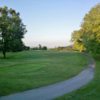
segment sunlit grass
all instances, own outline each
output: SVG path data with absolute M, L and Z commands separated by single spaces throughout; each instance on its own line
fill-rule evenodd
M 43 86 L 55 83 L 61 81 L 65 80 L 79 73 L 84 67 L 87 63 L 86 57 L 83 55 L 79 53 L 66 52 L 52 51 L 23 51 L 25 52 L 13 53 L 8 53 L 7 55 L 7 59 L 0 59 L 0 95 L 7 95 L 13 93 L 27 90 L 40 87 Z M 1 54 L 0 54 L 1 57 L 3 55 Z

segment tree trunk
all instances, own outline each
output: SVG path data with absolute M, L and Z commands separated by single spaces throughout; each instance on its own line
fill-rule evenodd
M 6 52 L 7 51 L 3 50 L 3 54 L 4 60 L 6 57 Z
M 2 51 L 4 60 L 6 57 L 6 44 L 5 39 L 2 39 L 3 44 Z

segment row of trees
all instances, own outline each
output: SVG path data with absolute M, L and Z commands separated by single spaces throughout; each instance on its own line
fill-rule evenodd
M 85 16 L 82 25 L 81 23 L 81 27 L 80 29 L 73 32 L 72 35 L 72 41 L 74 42 L 74 46 L 73 46 L 75 50 L 83 51 L 87 50 L 89 52 L 94 53 L 92 54 L 100 53 L 100 4 L 97 5 L 90 10 Z
M 0 49 L 3 53 L 5 59 L 6 57 L 6 52 L 9 51 L 14 51 L 14 52 L 23 50 L 24 45 L 22 41 L 22 39 L 24 35 L 27 31 L 26 32 L 26 28 L 22 21 L 20 17 L 20 14 L 11 8 L 9 9 L 6 7 L 2 7 L 4 8 L 0 8 Z
M 25 26 L 22 21 L 20 17 L 20 14 L 13 9 L 12 8 L 8 9 L 7 7 L 0 7 L 0 52 L 1 50 L 4 56 L 5 59 L 6 57 L 6 52 L 8 51 L 12 51 L 14 52 L 23 50 L 24 48 L 27 49 L 29 49 L 24 46 L 22 39 L 24 35 L 27 31 Z M 72 41 L 74 42 L 74 46 L 73 46 L 75 50 L 79 50 L 81 52 L 86 50 L 92 53 L 97 54 L 95 53 L 100 53 L 100 4 L 97 5 L 90 10 L 85 16 L 82 25 L 81 23 L 81 27 L 80 29 L 73 32 L 72 35 Z M 41 45 L 39 45 L 39 49 L 48 49 L 45 47 L 42 48 Z
M 38 47 L 33 47 L 32 50 L 47 50 L 48 49 L 47 46 L 42 46 L 40 43 Z

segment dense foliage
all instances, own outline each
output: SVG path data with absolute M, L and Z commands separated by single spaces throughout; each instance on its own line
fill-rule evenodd
M 74 31 L 72 35 L 72 39 L 74 42 L 74 48 L 81 51 L 85 50 L 86 47 L 86 50 L 92 53 L 97 54 L 95 53 L 100 53 L 100 4 L 99 4 L 97 5 L 90 10 L 85 16 L 82 24 L 80 30 Z
M 5 59 L 6 55 L 6 52 L 9 51 L 20 51 L 22 50 L 24 45 L 23 44 L 22 40 L 23 36 L 26 32 L 26 30 L 25 26 L 22 22 L 21 17 L 20 19 L 20 14 L 11 8 L 9 9 L 6 7 L 0 7 L 0 49 L 3 53 Z

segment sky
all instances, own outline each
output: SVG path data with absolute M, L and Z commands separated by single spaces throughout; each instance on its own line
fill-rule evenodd
M 20 16 L 23 22 L 26 26 L 27 32 L 24 37 L 23 41 L 25 45 L 33 47 L 38 46 L 38 44 L 41 44 L 42 46 L 46 46 L 50 48 L 61 46 L 66 46 L 70 44 L 71 36 L 72 32 L 75 30 L 79 29 L 85 15 L 90 9 L 98 3 L 100 3 L 100 0 L 0 0 L 0 7 L 5 6 L 7 6 L 14 9 L 21 14 L 20 15 Z

